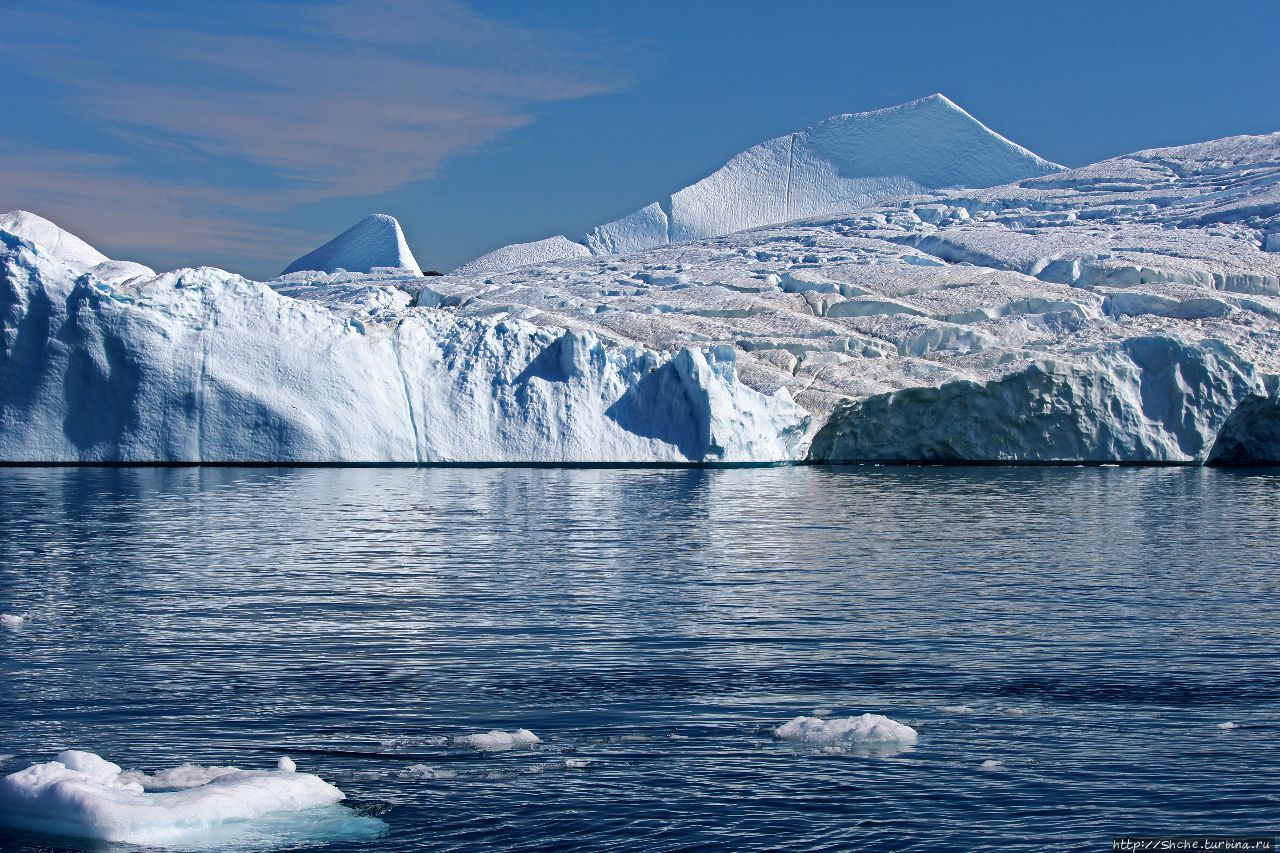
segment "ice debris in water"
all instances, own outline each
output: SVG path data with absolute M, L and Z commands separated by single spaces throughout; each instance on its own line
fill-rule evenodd
M 424 764 L 415 764 L 407 767 L 402 770 L 399 775 L 403 778 L 410 779 L 423 779 L 448 780 L 457 778 L 457 773 L 453 771 L 443 770 L 436 769 Z
M 821 718 L 830 716 L 833 712 L 831 708 L 819 707 L 821 708 L 816 708 L 811 712 L 813 716 Z
M 28 620 L 28 615 L 6 614 L 0 614 L 0 626 L 12 629 L 18 629 Z
M 1232 730 L 1238 728 L 1240 724 L 1230 721 L 1218 724 L 1217 728 L 1224 730 Z
M 980 767 L 985 770 L 996 770 L 1004 767 L 1004 761 L 992 759 L 988 759 L 983 761 Z
M 844 743 L 871 744 L 877 743 L 907 745 L 915 745 L 919 738 L 915 729 L 879 714 L 865 713 L 855 717 L 824 719 L 812 716 L 799 716 L 775 729 L 773 734 L 780 739 L 820 745 Z
M 567 758 L 564 762 L 565 769 L 584 769 L 589 765 L 589 761 L 582 759 Z
M 948 705 L 939 707 L 938 710 L 943 713 L 958 714 L 966 714 L 973 713 L 973 709 L 971 707 L 964 705 Z
M 470 746 L 480 751 L 491 752 L 508 751 L 513 749 L 533 746 L 542 742 L 538 736 L 529 730 L 521 728 L 509 733 L 496 729 L 488 732 L 456 737 L 455 742 Z
M 54 761 L 37 764 L 0 778 L 0 825 L 20 830 L 138 845 L 165 845 L 196 840 L 226 840 L 231 835 L 253 835 L 255 826 L 264 830 L 254 837 L 255 849 L 263 849 L 284 838 L 296 841 L 320 835 L 325 839 L 375 836 L 386 830 L 385 823 L 334 806 L 346 797 L 341 790 L 314 775 L 283 770 L 241 770 L 236 768 L 184 765 L 154 774 L 125 773 L 121 767 L 90 752 L 71 750 L 59 754 Z
M 278 759 L 277 768 L 279 771 L 293 773 L 291 772 L 296 772 L 296 764 L 293 760 L 286 756 L 282 756 Z

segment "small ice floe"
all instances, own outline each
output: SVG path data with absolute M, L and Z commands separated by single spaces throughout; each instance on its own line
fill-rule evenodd
M 492 730 L 488 732 L 456 737 L 454 742 L 466 745 L 478 750 L 486 752 L 497 752 L 529 747 L 542 743 L 541 739 L 531 731 L 522 728 L 511 732 L 506 732 L 499 730 Z
M 951 714 L 969 714 L 974 712 L 974 709 L 965 705 L 947 705 L 938 707 L 939 712 Z
M 144 846 L 217 846 L 249 843 L 251 850 L 335 840 L 371 839 L 386 832 L 385 822 L 336 805 L 346 797 L 341 790 L 314 775 L 287 770 L 242 770 L 235 768 L 186 765 L 152 774 L 130 773 L 93 753 L 73 750 L 61 753 L 52 761 L 38 764 L 0 778 L 0 824 L 17 830 Z
M 28 619 L 30 615 L 24 614 L 10 614 L 0 613 L 0 627 L 16 630 L 22 627 Z
M 987 759 L 982 762 L 980 766 L 981 769 L 990 771 L 995 770 L 1000 770 L 1005 766 L 1003 760 Z
M 852 747 L 859 748 L 874 747 L 876 751 L 897 750 L 917 744 L 918 732 L 913 728 L 882 715 L 866 713 L 855 717 L 827 719 L 811 716 L 800 716 L 776 728 L 773 733 L 778 739 L 822 747 L 834 747 L 833 751 L 840 751 Z
M 587 768 L 590 762 L 584 759 L 579 759 L 569 758 L 564 761 L 564 768 L 568 770 L 578 770 Z
M 815 717 L 822 718 L 829 717 L 833 712 L 831 708 L 820 707 L 812 710 L 811 714 Z
M 456 772 L 434 768 L 424 764 L 415 764 L 404 769 L 400 773 L 401 778 L 410 779 L 437 780 L 449 780 L 458 778 Z
M 1239 728 L 1239 724 L 1235 722 L 1231 721 L 1221 723 L 1216 726 L 1222 730 L 1233 730 Z

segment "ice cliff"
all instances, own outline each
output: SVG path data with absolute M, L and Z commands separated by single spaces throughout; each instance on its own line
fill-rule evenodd
M 1280 133 L 1138 152 L 1078 169 L 1039 172 L 998 186 L 921 191 L 923 180 L 890 199 L 848 201 L 817 217 L 619 255 L 580 255 L 507 270 L 431 278 L 381 265 L 371 273 L 300 271 L 263 284 L 210 268 L 122 278 L 67 233 L 25 214 L 0 219 L 0 455 L 4 461 L 563 462 L 1003 461 L 1233 463 L 1280 460 Z

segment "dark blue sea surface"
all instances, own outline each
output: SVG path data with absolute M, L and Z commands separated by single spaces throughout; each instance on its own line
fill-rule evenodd
M 398 469 L 0 469 L 0 613 L 30 613 L 27 624 L 0 632 L 0 768 L 9 773 L 73 747 L 152 772 L 184 762 L 269 768 L 282 753 L 344 789 L 356 809 L 386 822 L 382 837 L 314 843 L 327 850 L 1105 850 L 1113 833 L 1274 832 L 1280 827 L 1280 472 L 1199 469 L 806 467 L 732 470 Z M 877 712 L 918 728 L 919 744 L 897 753 L 826 753 L 773 738 L 774 727 L 818 707 L 840 716 Z M 528 728 L 544 740 L 538 748 L 486 754 L 447 739 L 493 729 Z M 1 832 L 5 850 L 100 849 Z

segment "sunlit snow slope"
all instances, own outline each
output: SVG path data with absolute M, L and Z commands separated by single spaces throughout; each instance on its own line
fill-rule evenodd
M 822 217 L 629 254 L 549 261 L 500 274 L 430 278 L 384 270 L 373 274 L 299 272 L 263 285 L 214 269 L 186 270 L 117 284 L 31 239 L 0 231 L 0 459 L 11 461 L 525 461 L 564 462 L 977 461 L 1280 462 L 1280 133 L 1147 151 L 986 189 L 915 194 Z
M 623 254 L 653 247 L 701 239 L 867 205 L 902 195 L 956 187 L 988 187 L 1061 169 L 992 131 L 942 95 L 934 95 L 902 105 L 868 112 L 836 116 L 804 130 L 767 141 L 738 154 L 710 176 L 615 221 L 597 227 L 576 243 L 562 236 L 499 248 L 459 268 L 457 274 L 490 274 L 529 264 L 582 255 Z

